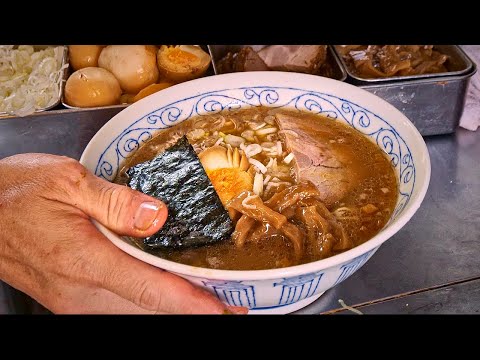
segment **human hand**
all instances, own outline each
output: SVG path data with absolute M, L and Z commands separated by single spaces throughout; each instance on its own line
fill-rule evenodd
M 0 279 L 27 294 L 54 313 L 180 313 L 184 314 L 195 313 L 221 314 L 226 313 L 247 313 L 247 308 L 230 307 L 219 301 L 215 296 L 177 276 L 142 262 L 121 251 L 100 233 L 89 219 L 95 219 L 118 234 L 140 237 L 151 235 L 160 229 L 167 217 L 167 208 L 162 202 L 127 187 L 110 183 L 95 176 L 75 160 L 64 157 L 42 154 L 22 154 L 0 160 Z

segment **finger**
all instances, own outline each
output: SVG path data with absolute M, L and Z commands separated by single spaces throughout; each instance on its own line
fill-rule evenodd
M 228 310 L 235 314 L 248 314 L 248 308 L 239 306 L 229 306 Z
M 107 290 L 100 288 L 93 288 L 75 285 L 71 286 L 68 285 L 63 287 L 63 292 L 66 293 L 61 300 L 54 305 L 50 306 L 50 310 L 56 314 L 155 314 L 155 312 L 140 307 Z M 46 304 L 47 309 L 50 304 Z
M 56 314 L 127 314 L 131 315 L 140 314 L 146 315 L 161 314 L 166 314 L 162 311 L 147 310 L 107 290 L 100 288 L 94 288 L 80 287 L 76 285 L 72 287 L 67 285 L 63 287 L 63 292 L 69 293 L 64 295 L 62 300 L 53 306 L 49 306 L 49 304 L 44 304 L 44 307 L 49 308 L 49 310 Z M 245 314 L 249 311 L 245 308 L 239 307 L 231 307 L 224 314 Z
M 95 176 L 91 173 L 87 172 L 77 191 L 75 197 L 76 203 L 72 204 L 113 231 L 121 235 L 128 235 L 136 237 L 143 237 L 151 235 L 155 233 L 162 227 L 166 220 L 168 213 L 166 205 L 161 201 L 125 186 L 111 183 Z
M 88 242 L 92 248 L 87 250 L 91 255 L 88 259 L 91 270 L 81 272 L 95 274 L 96 285 L 110 291 L 144 309 L 159 312 L 186 314 L 207 314 L 246 313 L 246 309 L 230 308 L 212 294 L 180 277 L 140 261 L 123 252 L 106 239 L 90 224 L 93 229 L 85 233 L 93 240 Z
M 62 287 L 63 298 L 53 304 L 42 304 L 47 308 L 56 314 L 143 314 L 147 315 L 158 314 L 166 314 L 162 311 L 147 310 L 103 288 L 96 288 L 67 284 Z M 239 307 L 229 307 L 225 314 L 245 314 L 249 311 L 245 308 Z

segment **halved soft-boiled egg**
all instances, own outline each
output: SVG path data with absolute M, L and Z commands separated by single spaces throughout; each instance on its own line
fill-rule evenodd
M 192 45 L 182 45 L 174 46 L 162 45 L 158 51 L 157 56 L 157 64 L 162 78 L 166 81 L 170 81 L 178 83 L 194 79 L 203 75 L 207 70 L 211 61 L 211 56 L 198 46 Z
M 253 187 L 253 180 L 251 176 L 247 171 L 249 167 L 248 159 L 244 154 L 240 154 L 237 148 L 233 149 L 227 149 L 221 146 L 214 146 L 203 151 L 199 154 L 199 158 L 208 176 L 221 200 L 224 205 L 241 192 L 245 190 L 251 191 Z

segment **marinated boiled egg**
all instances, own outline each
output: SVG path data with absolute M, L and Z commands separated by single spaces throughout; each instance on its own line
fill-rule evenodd
M 178 83 L 194 79 L 203 75 L 207 70 L 211 62 L 211 58 L 209 54 L 202 50 L 199 46 L 189 45 L 170 46 L 162 45 L 158 51 L 157 56 L 157 62 L 161 77 L 167 81 Z
M 77 107 L 90 107 L 114 105 L 119 103 L 122 92 L 119 83 L 112 73 L 104 69 L 96 67 L 88 67 L 75 71 L 68 79 L 65 86 L 65 100 L 67 104 Z

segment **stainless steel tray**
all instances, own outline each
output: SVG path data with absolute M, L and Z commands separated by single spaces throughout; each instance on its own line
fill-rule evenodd
M 66 103 L 65 100 L 65 94 L 63 91 L 61 99 L 61 102 L 64 107 L 68 109 L 81 110 L 95 110 L 113 108 L 126 108 L 129 104 L 125 103 L 107 106 L 93 107 L 78 107 L 72 106 Z M 69 66 L 66 70 L 66 76 L 65 83 L 68 78 L 73 72 L 71 66 Z M 69 58 L 68 45 L 66 55 L 67 62 L 69 65 Z
M 250 46 L 257 51 L 268 45 L 207 45 L 209 51 L 211 56 L 213 68 L 216 75 L 220 74 L 217 67 L 217 62 L 225 56 L 229 52 L 237 52 L 245 47 Z M 347 73 L 345 71 L 333 49 L 329 45 L 327 48 L 327 60 L 332 66 L 335 75 L 331 78 L 341 81 L 345 81 L 347 77 Z
M 446 76 L 457 76 L 469 73 L 472 69 L 474 65 L 471 60 L 459 46 L 455 45 L 434 45 L 434 50 L 437 50 L 444 54 L 448 55 L 449 59 L 447 63 L 447 69 L 450 71 L 443 73 L 439 73 L 404 76 L 396 76 L 385 78 L 364 78 L 352 72 L 345 60 L 337 49 L 337 45 L 332 46 L 332 47 L 341 65 L 344 69 L 348 76 L 348 81 L 356 85 L 364 84 L 383 83 L 387 83 L 397 81 L 417 80 L 419 79 L 434 78 Z
M 470 70 L 467 72 L 455 75 L 451 73 L 436 74 L 430 77 L 405 79 L 401 81 L 366 82 L 360 83 L 351 77 L 347 77 L 347 72 L 332 46 L 329 46 L 329 51 L 338 63 L 339 74 L 342 74 L 338 80 L 349 82 L 379 96 L 404 113 L 416 126 L 423 136 L 453 133 L 458 126 L 465 102 L 467 89 L 471 76 L 475 74 L 477 70 L 474 62 L 458 47 L 460 51 L 466 59 L 465 63 Z M 215 65 L 220 56 L 224 56 L 228 50 L 227 46 L 241 48 L 241 45 L 209 45 L 208 50 L 212 58 L 212 66 L 205 76 L 213 75 L 217 73 Z M 118 112 L 129 105 L 124 104 L 105 107 L 87 108 L 73 108 L 64 103 L 64 106 L 73 110 L 59 110 L 60 113 L 73 111 L 79 114 L 88 113 L 103 110 L 114 111 Z
M 412 121 L 423 136 L 453 133 L 458 126 L 463 110 L 466 98 L 467 90 L 470 79 L 477 71 L 476 66 L 472 61 L 472 66 L 469 72 L 461 75 L 453 76 L 439 76 L 413 80 L 413 79 L 397 82 L 371 84 L 365 85 L 358 86 L 384 99 L 403 113 Z
M 65 100 L 64 94 L 63 93 L 61 100 L 62 105 L 67 108 L 69 109 L 84 110 L 88 110 L 111 109 L 120 108 L 122 109 L 127 107 L 132 104 L 128 103 L 125 103 L 113 105 L 106 106 L 92 107 L 78 107 L 72 106 L 66 103 Z M 211 63 L 205 74 L 201 77 L 204 77 L 214 75 L 214 72 L 212 66 L 212 60 Z M 67 73 L 66 80 L 73 72 L 70 66 L 67 70 Z M 209 52 L 208 48 L 204 45 L 195 45 L 193 46 L 198 46 L 204 50 L 204 51 Z M 68 50 L 67 53 L 67 61 L 69 61 L 68 54 Z
M 66 67 L 63 71 L 61 84 L 59 88 L 58 98 L 55 103 L 50 106 L 44 108 L 36 109 L 34 113 L 37 113 L 52 109 L 56 107 L 60 104 L 63 97 L 64 88 L 66 80 L 68 76 L 68 70 Z M 61 67 L 68 63 L 68 47 L 64 45 L 32 45 L 35 51 L 47 49 L 45 48 L 50 47 L 54 47 L 63 46 L 63 55 L 62 60 Z M 0 119 L 12 117 L 16 117 L 16 115 L 11 115 L 5 112 L 0 112 Z

